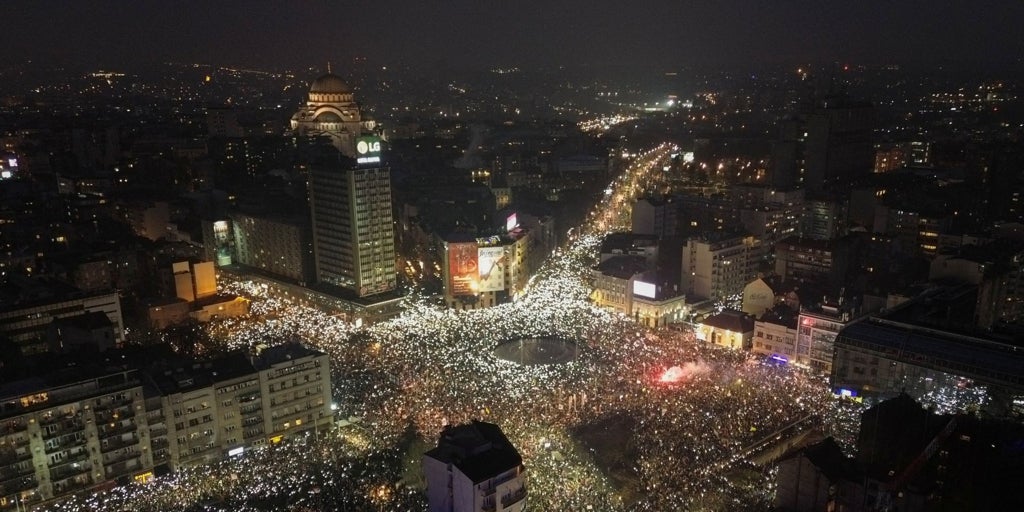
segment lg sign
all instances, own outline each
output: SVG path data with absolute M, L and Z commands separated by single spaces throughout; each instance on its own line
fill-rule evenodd
M 379 153 L 381 149 L 381 145 L 380 141 L 374 140 L 366 141 L 368 140 L 359 140 L 356 149 L 359 154 L 364 155 L 372 153 Z
M 362 164 L 380 163 L 381 142 L 379 138 L 371 137 L 357 139 L 356 150 L 358 154 L 357 159 L 357 163 Z

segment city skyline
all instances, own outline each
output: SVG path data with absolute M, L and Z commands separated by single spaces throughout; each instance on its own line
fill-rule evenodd
M 623 9 L 618 3 L 568 1 L 551 4 L 528 1 L 503 5 L 459 1 L 435 5 L 396 1 L 369 6 L 324 2 L 296 5 L 273 1 L 200 3 L 125 3 L 101 1 L 68 4 L 14 1 L 1 6 L 9 41 L 2 53 L 9 63 L 23 60 L 114 67 L 168 61 L 202 62 L 290 68 L 363 58 L 384 64 L 405 64 L 421 67 L 520 65 L 524 66 L 629 65 L 656 67 L 813 63 L 888 64 L 936 63 L 1021 66 L 1024 44 L 1017 35 L 1014 20 L 1024 19 L 1024 5 L 1008 3 L 997 7 L 949 2 L 833 2 L 737 0 L 707 4 L 661 0 Z

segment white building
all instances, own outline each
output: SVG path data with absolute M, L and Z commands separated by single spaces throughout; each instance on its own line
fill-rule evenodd
M 424 454 L 423 465 L 427 483 L 428 507 L 429 512 L 522 512 L 526 506 L 525 471 L 520 454 L 511 444 L 497 425 L 473 420 L 472 424 L 446 428 L 442 433 L 437 447 Z
M 526 285 L 530 275 L 531 250 L 534 233 L 524 228 L 515 228 L 505 234 L 479 238 L 460 234 L 449 235 L 443 242 L 442 277 L 444 281 L 444 302 L 451 308 L 464 310 L 485 308 L 508 302 L 520 294 Z
M 800 362 L 806 357 L 811 368 L 825 374 L 831 374 L 833 364 L 835 341 L 838 334 L 847 324 L 856 319 L 854 308 L 838 304 L 824 304 L 817 310 L 801 309 L 798 322 L 797 351 L 797 358 Z
M 684 290 L 688 296 L 716 300 L 742 292 L 746 284 L 752 280 L 756 272 L 763 250 L 761 242 L 753 236 L 725 236 L 715 233 L 702 237 L 689 239 L 683 249 L 682 277 Z
M 797 325 L 798 319 L 796 313 L 784 306 L 780 306 L 776 309 L 768 312 L 755 321 L 752 352 L 758 354 L 771 357 L 781 362 L 790 362 L 809 365 L 809 357 L 805 354 L 800 356 L 797 351 Z
M 329 427 L 332 421 L 328 356 L 293 343 L 266 349 L 252 360 L 240 352 L 202 362 L 150 352 L 125 359 L 126 369 L 110 370 L 85 363 L 0 385 L 0 509 L 7 510 L 17 504 L 24 507 L 118 481 L 147 482 L 155 473 L 216 461 L 268 443 L 275 443 L 311 430 Z

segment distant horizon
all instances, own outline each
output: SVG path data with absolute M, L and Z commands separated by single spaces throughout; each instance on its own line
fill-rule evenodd
M 899 71 L 914 73 L 933 73 L 941 70 L 953 74 L 982 72 L 1010 77 L 1024 77 L 1024 61 L 1019 64 L 1007 62 L 944 59 L 927 62 L 885 62 L 873 63 L 838 61 L 802 61 L 771 63 L 696 64 L 662 65 L 597 63 L 549 64 L 530 65 L 510 63 L 447 65 L 443 69 L 466 73 L 485 73 L 501 69 L 506 69 L 524 73 L 546 73 L 564 70 L 568 72 L 639 72 L 654 75 L 684 72 L 707 73 L 751 72 L 756 73 L 785 72 L 807 67 L 812 73 L 837 72 L 881 71 L 890 66 L 897 66 Z M 42 70 L 66 69 L 77 74 L 100 71 L 138 73 L 165 66 L 198 66 L 280 74 L 287 73 L 326 73 L 328 61 L 334 74 L 344 77 L 354 68 L 379 70 L 378 66 L 416 72 L 437 71 L 436 67 L 398 61 L 379 61 L 354 58 L 344 60 L 334 59 L 320 63 L 296 63 L 292 65 L 260 65 L 241 62 L 223 61 L 190 62 L 177 60 L 142 61 L 118 63 L 96 62 L 58 62 L 50 60 L 27 59 L 20 61 L 8 61 L 4 67 Z
M 949 66 L 1004 68 L 1013 74 L 1024 68 L 1024 38 L 1019 37 L 1018 22 L 1024 19 L 1024 2 L 1004 2 L 996 8 L 948 1 L 857 2 L 794 0 L 724 0 L 710 4 L 680 0 L 656 0 L 624 9 L 619 2 L 568 0 L 552 3 L 527 0 L 510 4 L 454 0 L 437 5 L 391 0 L 370 5 L 320 1 L 298 4 L 266 0 L 168 3 L 100 0 L 73 2 L 11 0 L 0 4 L 7 38 L 0 55 L 7 64 L 29 60 L 60 66 L 125 67 L 172 62 L 197 62 L 268 69 L 299 69 L 362 57 L 382 65 L 407 65 L 414 68 L 484 69 L 495 66 L 515 66 L 531 69 L 584 66 L 605 67 L 732 69 L 836 62 L 854 65 Z

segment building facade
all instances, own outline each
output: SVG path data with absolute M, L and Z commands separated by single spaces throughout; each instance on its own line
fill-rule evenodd
M 497 425 L 473 420 L 472 424 L 446 428 L 442 433 L 437 447 L 424 454 L 423 465 L 427 484 L 428 508 L 429 512 L 523 512 L 526 507 L 527 489 L 525 485 L 525 469 L 520 455 Z
M 120 342 L 124 339 L 122 314 L 119 294 L 115 291 L 85 292 L 60 283 L 52 282 L 45 280 L 27 280 L 22 287 L 12 283 L 7 283 L 13 288 L 20 288 L 11 293 L 0 295 L 6 303 L 0 307 L 0 332 L 11 340 L 26 354 L 48 351 L 47 332 L 55 320 L 73 318 L 92 313 L 101 313 L 107 316 L 113 328 L 115 341 Z
M 312 216 L 314 257 L 317 281 L 346 290 L 360 297 L 391 291 L 397 287 L 397 276 L 391 191 L 390 170 L 384 167 L 359 167 L 347 169 L 340 165 L 331 167 L 316 166 L 311 169 L 310 184 L 310 203 Z
M 234 248 L 237 262 L 266 272 L 302 283 L 309 283 L 314 279 L 312 234 L 307 220 L 234 213 L 232 217 Z
M 108 370 L 79 367 L 0 387 L 0 508 L 26 507 L 78 491 L 114 483 L 145 482 L 158 472 L 211 462 L 268 443 L 276 443 L 294 435 L 329 426 L 332 420 L 328 356 L 294 343 L 268 348 L 252 359 L 239 352 L 211 361 L 145 361 L 136 368 Z
M 516 228 L 503 235 L 476 238 L 459 235 L 453 235 L 442 241 L 443 253 L 441 269 L 444 282 L 444 298 L 447 305 L 454 309 L 476 309 L 490 307 L 507 302 L 522 292 L 530 275 L 531 250 L 534 246 L 532 241 L 533 233 L 523 228 Z
M 720 236 L 714 235 L 688 239 L 683 251 L 682 275 L 683 289 L 688 296 L 716 300 L 742 293 L 744 288 L 753 278 L 763 252 L 762 243 L 753 236 Z
M 855 319 L 852 308 L 838 304 L 825 304 L 816 310 L 801 309 L 798 321 L 797 348 L 797 361 L 806 361 L 812 369 L 828 375 L 832 371 L 836 337 L 843 328 Z

